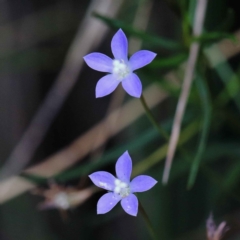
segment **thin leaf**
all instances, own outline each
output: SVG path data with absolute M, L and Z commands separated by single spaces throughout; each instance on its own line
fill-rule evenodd
M 233 189 L 238 183 L 239 185 L 239 178 L 240 166 L 240 162 L 238 161 L 237 160 L 227 172 L 225 176 L 224 187 L 226 188 Z M 239 159 L 240 157 L 240 156 L 238 157 Z
M 151 128 L 150 129 L 141 134 L 140 136 L 136 137 L 136 141 L 131 141 L 115 148 L 111 150 L 110 150 L 100 158 L 82 165 L 71 170 L 69 170 L 56 176 L 55 175 L 55 179 L 62 181 L 64 181 L 80 177 L 80 176 L 87 175 L 93 171 L 97 169 L 101 169 L 103 166 L 112 162 L 115 162 L 116 160 L 126 149 L 133 153 L 150 142 L 159 137 L 158 133 L 155 129 Z M 170 122 L 169 125 L 170 127 Z
M 182 63 L 187 59 L 188 55 L 187 53 L 182 53 L 166 58 L 158 58 L 154 60 L 151 64 L 149 64 L 148 68 L 154 68 L 152 69 L 159 68 L 173 68 L 178 66 Z
M 189 189 L 193 186 L 196 179 L 197 174 L 202 157 L 206 147 L 207 139 L 209 131 L 210 124 L 211 122 L 211 105 L 209 96 L 207 86 L 204 80 L 198 75 L 197 74 L 196 81 L 197 88 L 199 91 L 199 93 L 202 104 L 203 118 L 202 130 L 200 139 L 196 156 L 195 157 L 192 164 L 190 173 L 188 181 L 188 189 Z
M 136 152 L 144 146 L 145 148 L 149 144 L 151 144 L 154 140 L 159 138 L 159 134 L 154 128 L 150 128 L 136 137 L 134 141 L 130 141 L 120 146 L 115 147 L 115 148 L 108 151 L 100 158 L 93 161 L 85 164 L 81 164 L 80 166 L 62 173 L 54 177 L 57 181 L 65 181 L 87 175 L 93 171 L 97 169 L 101 169 L 106 165 L 110 163 L 115 162 L 120 155 L 125 151 L 128 150 L 132 153 Z M 187 127 L 182 135 L 181 141 L 184 142 L 191 138 L 195 133 L 196 124 L 199 123 L 193 122 Z M 165 129 L 169 130 L 172 124 L 172 119 L 167 121 L 162 125 Z M 184 122 L 189 122 L 191 117 L 190 113 L 185 115 Z M 160 152 L 166 152 L 166 144 L 160 148 Z M 149 161 L 149 167 L 151 164 Z
M 47 178 L 46 178 L 39 176 L 31 174 L 26 173 L 22 173 L 20 176 L 24 178 L 30 182 L 31 182 L 37 185 L 47 184 L 48 182 Z
M 228 63 L 228 61 L 218 48 L 216 44 L 210 48 L 204 50 L 204 52 L 213 68 L 215 69 L 223 83 L 224 83 L 226 91 L 227 91 L 228 95 L 233 101 L 237 107 L 240 112 L 240 82 L 239 78 L 236 73 L 232 70 L 231 66 Z
M 201 36 L 197 37 L 194 37 L 193 36 L 192 41 L 194 41 L 202 43 L 207 43 L 211 42 L 210 43 L 222 40 L 223 39 L 229 39 L 236 43 L 237 43 L 237 40 L 235 35 L 233 34 L 226 33 L 222 32 L 211 32 L 207 33 L 203 33 Z
M 144 172 L 155 165 L 156 164 L 163 160 L 166 156 L 167 148 L 168 148 L 168 144 L 165 144 L 159 148 L 154 152 L 146 158 L 140 162 L 135 165 L 133 169 L 133 175 L 137 175 L 143 172 Z M 180 146 L 182 145 L 191 139 L 199 130 L 199 121 L 197 120 L 193 121 L 181 132 L 181 134 L 178 145 Z
M 236 170 L 233 171 L 236 172 L 236 175 L 233 173 L 235 175 L 236 179 L 239 179 L 239 172 L 240 164 L 238 160 L 240 158 L 240 154 L 239 143 L 237 142 L 214 142 L 209 145 L 208 146 L 206 150 L 203 154 L 202 161 L 203 164 L 200 165 L 200 169 L 203 165 L 205 170 L 210 163 L 214 163 L 218 161 L 220 157 L 231 157 L 232 159 L 236 159 L 236 165 L 238 165 L 238 175 Z M 173 167 L 170 180 L 171 182 L 175 181 L 179 177 L 187 173 L 188 169 L 189 169 L 190 163 L 186 161 L 178 161 L 178 159 L 176 159 L 176 163 Z M 226 185 L 231 182 L 232 184 L 237 183 L 232 180 L 234 179 L 228 181 L 228 177 L 224 176 L 224 187 L 225 185 L 227 189 L 229 185 Z M 229 177 L 231 173 L 229 170 Z
M 132 36 L 137 37 L 146 42 L 149 44 L 151 44 L 157 46 L 162 47 L 169 50 L 178 50 L 183 49 L 183 46 L 180 44 L 174 41 L 160 37 L 156 36 L 151 34 L 152 35 L 147 34 L 144 32 L 136 29 L 122 21 L 109 18 L 96 13 L 92 14 L 97 18 L 101 20 L 109 26 L 116 30 L 120 28 L 127 34 L 129 34 Z
M 188 19 L 190 20 L 188 20 L 190 25 L 193 26 L 194 23 L 195 13 L 197 2 L 196 0 L 191 0 L 193 1 L 189 1 L 188 12 Z

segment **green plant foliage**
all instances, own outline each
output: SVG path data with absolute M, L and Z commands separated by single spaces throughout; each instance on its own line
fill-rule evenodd
M 109 14 L 101 14 L 102 9 L 92 11 L 95 4 L 102 1 L 61 1 L 50 6 L 48 1 L 32 0 L 20 5 L 13 1 L 0 3 L 0 99 L 0 136 L 1 165 L 23 133 L 44 97 L 52 98 L 61 96 L 62 92 L 47 92 L 61 70 L 68 49 L 77 44 L 73 39 L 80 23 L 79 34 L 92 32 L 96 23 L 112 30 L 90 47 L 92 52 L 108 53 L 113 33 L 121 28 L 131 40 L 132 47 L 157 52 L 156 58 L 146 67 L 135 71 L 141 80 L 144 90 L 151 85 L 164 91 L 164 99 L 148 112 L 150 119 L 155 126 L 144 116 L 139 117 L 120 132 L 107 140 L 104 146 L 96 151 L 90 150 L 84 159 L 81 159 L 68 169 L 48 178 L 23 172 L 19 175 L 23 180 L 49 190 L 49 181 L 53 180 L 60 185 L 80 192 L 92 186 L 87 176 L 96 171 L 108 171 L 114 174 L 115 161 L 128 149 L 133 161 L 132 177 L 143 174 L 154 177 L 158 182 L 154 188 L 145 194 L 139 193 L 137 197 L 144 207 L 160 240 L 186 240 L 199 239 L 206 240 L 206 220 L 212 211 L 217 223 L 227 220 L 228 230 L 224 239 L 240 240 L 239 220 L 240 192 L 240 71 L 239 42 L 240 12 L 233 1 L 221 0 L 209 0 L 202 34 L 197 37 L 193 36 L 192 30 L 196 13 L 197 0 L 171 0 L 157 1 L 143 0 L 123 1 L 117 15 L 109 10 Z M 115 240 L 130 239 L 144 240 L 150 239 L 144 222 L 140 214 L 135 218 L 128 216 L 117 206 L 111 212 L 101 215 L 96 215 L 96 204 L 101 195 L 96 193 L 67 212 L 54 210 L 50 211 L 38 211 L 39 203 L 50 199 L 45 196 L 33 196 L 30 192 L 14 198 L 20 188 L 9 199 L 0 206 L 0 239 L 37 240 L 111 239 Z M 90 72 L 85 65 L 80 69 L 72 61 L 70 70 L 62 73 L 67 80 L 79 72 L 78 81 L 67 99 L 28 166 L 33 166 L 54 153 L 61 154 L 61 148 L 69 150 L 68 154 L 62 158 L 67 161 L 75 139 L 89 131 L 94 131 L 95 124 L 104 120 L 110 109 L 119 108 L 133 100 L 137 111 L 143 108 L 140 100 L 121 96 L 121 89 L 106 98 L 94 99 L 95 79 L 102 77 L 101 73 Z M 161 181 L 176 109 L 181 91 L 191 44 L 200 45 L 194 76 L 185 111 L 168 184 L 163 186 Z M 136 110 L 132 108 L 126 115 L 119 118 L 110 126 L 106 126 L 105 131 L 110 131 L 125 117 L 131 118 Z M 149 100 L 144 92 L 146 108 L 148 103 L 156 101 L 160 96 L 152 96 Z M 26 146 L 22 154 L 31 153 L 31 146 Z M 161 124 L 161 134 L 155 129 Z M 89 142 L 95 143 L 95 139 L 88 139 Z M 97 133 L 96 138 L 101 137 L 101 133 Z M 4 194 L 9 194 L 5 188 Z M 40 129 L 36 128 L 36 135 Z M 86 41 L 85 35 L 81 38 Z
M 207 137 L 208 137 L 211 120 L 211 104 L 209 96 L 209 92 L 207 88 L 207 86 L 203 78 L 197 74 L 195 80 L 200 97 L 202 105 L 203 117 L 203 122 L 201 128 L 202 130 L 200 139 L 199 144 L 196 155 L 193 161 L 189 178 L 188 183 L 188 188 L 192 187 L 195 181 L 200 163 L 207 145 Z
M 106 24 L 114 29 L 117 29 L 122 28 L 126 34 L 128 34 L 132 36 L 137 37 L 144 41 L 145 42 L 154 46 L 162 47 L 162 48 L 170 50 L 179 50 L 183 49 L 182 45 L 172 40 L 166 39 L 158 36 L 147 34 L 145 32 L 135 29 L 130 25 L 126 24 L 122 21 L 117 20 L 106 17 L 96 13 L 94 13 L 94 16 L 99 19 L 105 22 Z

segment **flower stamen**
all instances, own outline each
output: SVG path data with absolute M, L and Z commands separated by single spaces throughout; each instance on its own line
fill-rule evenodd
M 115 193 L 120 195 L 122 198 L 127 197 L 130 193 L 130 189 L 127 183 L 123 182 L 118 179 L 116 179 L 114 183 L 115 183 L 114 193 L 115 191 Z
M 113 74 L 117 77 L 118 80 L 122 80 L 123 79 L 128 75 L 130 74 L 130 70 L 128 66 L 123 60 L 119 60 L 115 59 L 114 61 L 113 59 L 113 71 L 112 69 Z

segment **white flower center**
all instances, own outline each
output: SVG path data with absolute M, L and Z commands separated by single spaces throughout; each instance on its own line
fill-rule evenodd
M 113 74 L 117 77 L 118 80 L 121 80 L 125 78 L 130 72 L 130 70 L 128 66 L 123 60 L 119 60 L 115 59 L 114 61 L 113 59 L 113 71 L 112 69 Z
M 69 200 L 67 194 L 63 192 L 61 192 L 57 194 L 54 199 L 54 202 L 56 206 L 62 209 L 68 209 L 70 206 Z
M 116 179 L 115 182 L 115 184 L 114 193 L 119 194 L 122 198 L 127 197 L 130 193 L 130 188 L 128 184 L 119 180 L 120 179 Z

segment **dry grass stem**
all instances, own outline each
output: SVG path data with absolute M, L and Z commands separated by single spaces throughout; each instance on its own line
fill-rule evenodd
M 55 154 L 46 159 L 40 164 L 39 164 L 25 171 L 34 174 L 45 177 L 50 177 L 70 167 L 89 153 L 93 149 L 91 145 L 93 139 L 96 133 L 95 130 L 99 131 L 103 124 L 111 118 L 115 119 L 118 115 L 118 123 L 111 135 L 104 136 L 95 143 L 95 147 L 96 149 L 107 141 L 109 137 L 113 136 L 132 123 L 139 117 L 143 115 L 144 111 L 137 100 L 134 99 L 124 105 L 122 109 L 117 109 L 99 123 L 77 139 L 68 146 Z M 33 189 L 35 185 L 18 176 L 14 176 L 0 182 L 0 204 L 1 204 L 29 190 Z M 152 85 L 146 90 L 144 92 L 151 108 L 155 106 L 167 97 L 166 93 L 158 89 L 156 85 Z M 233 43 L 230 45 L 229 40 L 223 40 L 218 45 L 222 52 L 227 57 L 232 57 L 240 52 L 240 47 Z M 174 84 L 179 85 L 178 79 L 174 73 L 175 72 L 170 72 L 165 77 Z M 238 30 L 236 36 L 240 41 L 240 33 Z M 226 50 L 225 43 L 229 46 L 230 53 Z
M 183 82 L 182 89 L 177 106 L 173 124 L 173 126 L 168 149 L 162 181 L 165 185 L 168 181 L 169 176 L 172 163 L 176 149 L 179 137 L 181 126 L 183 116 L 185 111 L 186 105 L 191 87 L 192 82 L 194 75 L 195 67 L 197 59 L 200 46 L 199 43 L 195 42 L 191 44 L 190 49 L 189 57 L 187 63 L 186 69 Z M 197 2 L 195 19 L 194 23 L 193 32 L 193 36 L 197 36 L 201 35 L 205 14 L 207 2 L 207 0 L 198 0 Z
M 107 27 L 102 23 L 91 16 L 92 12 L 96 11 L 104 15 L 112 17 L 117 13 L 122 1 L 106 0 L 93 0 L 90 5 L 83 22 L 80 26 L 76 36 L 67 54 L 63 67 L 56 80 L 33 119 L 28 128 L 25 132 L 17 146 L 15 148 L 3 167 L 0 175 L 0 179 L 4 179 L 9 176 L 20 172 L 31 159 L 35 151 L 43 139 L 51 124 L 66 98 L 77 80 L 80 71 L 83 64 L 83 56 L 87 54 L 91 49 L 99 44 L 104 37 L 107 30 Z
M 80 161 L 88 154 L 93 150 L 94 150 L 92 145 L 93 141 L 96 149 L 102 146 L 110 137 L 115 135 L 135 121 L 138 118 L 144 114 L 144 110 L 141 105 L 138 99 L 133 99 L 127 103 L 121 108 L 114 111 L 99 123 L 93 127 L 87 132 L 78 138 L 74 141 L 68 146 L 55 154 L 46 159 L 41 163 L 37 165 L 26 170 L 25 172 L 31 174 L 36 175 L 47 178 L 51 177 L 70 167 L 77 162 Z M 33 188 L 34 184 L 28 182 L 20 177 L 11 177 L 4 181 L 0 182 L 0 204 L 8 200 L 17 195 Z M 152 108 L 158 104 L 166 98 L 167 94 L 155 85 L 151 85 L 151 86 L 143 92 L 148 99 L 149 106 Z M 116 116 L 118 116 L 116 127 L 111 131 L 111 135 L 107 132 L 100 136 L 96 142 L 95 138 L 95 134 L 97 133 L 105 126 L 106 122 L 112 122 L 111 118 L 112 119 L 116 119 Z M 173 74 L 168 74 L 169 81 Z
M 152 7 L 152 0 L 139 1 L 138 6 L 133 23 L 133 27 L 137 29 L 146 30 L 148 23 L 149 18 Z M 125 91 L 123 91 L 119 88 L 118 88 L 113 92 L 112 97 L 109 106 L 107 110 L 106 115 L 108 115 L 114 110 L 118 108 L 122 105 L 125 95 Z M 101 129 L 99 131 L 96 135 L 96 139 L 98 139 L 102 134 L 106 135 L 106 131 L 110 137 L 111 131 L 116 127 L 117 119 L 120 117 L 116 114 L 115 119 L 111 119 L 111 122 L 105 122 L 105 126 Z M 136 39 L 132 37 L 129 40 L 129 51 L 130 55 L 141 49 L 142 42 L 140 39 Z M 95 145 L 95 143 L 93 143 L 92 159 L 93 158 L 100 157 L 102 154 L 104 150 L 105 145 L 102 145 L 100 149 L 96 150 L 97 149 Z M 96 140 L 97 144 L 98 140 Z
M 90 197 L 96 192 L 100 190 L 94 186 L 83 189 L 80 189 L 72 187 L 66 187 L 59 185 L 55 183 L 51 183 L 53 184 L 50 184 L 48 189 L 43 189 L 37 188 L 32 191 L 32 194 L 41 196 L 45 199 L 38 206 L 39 211 L 40 210 L 44 210 L 53 209 L 66 210 L 74 208 L 82 204 Z

